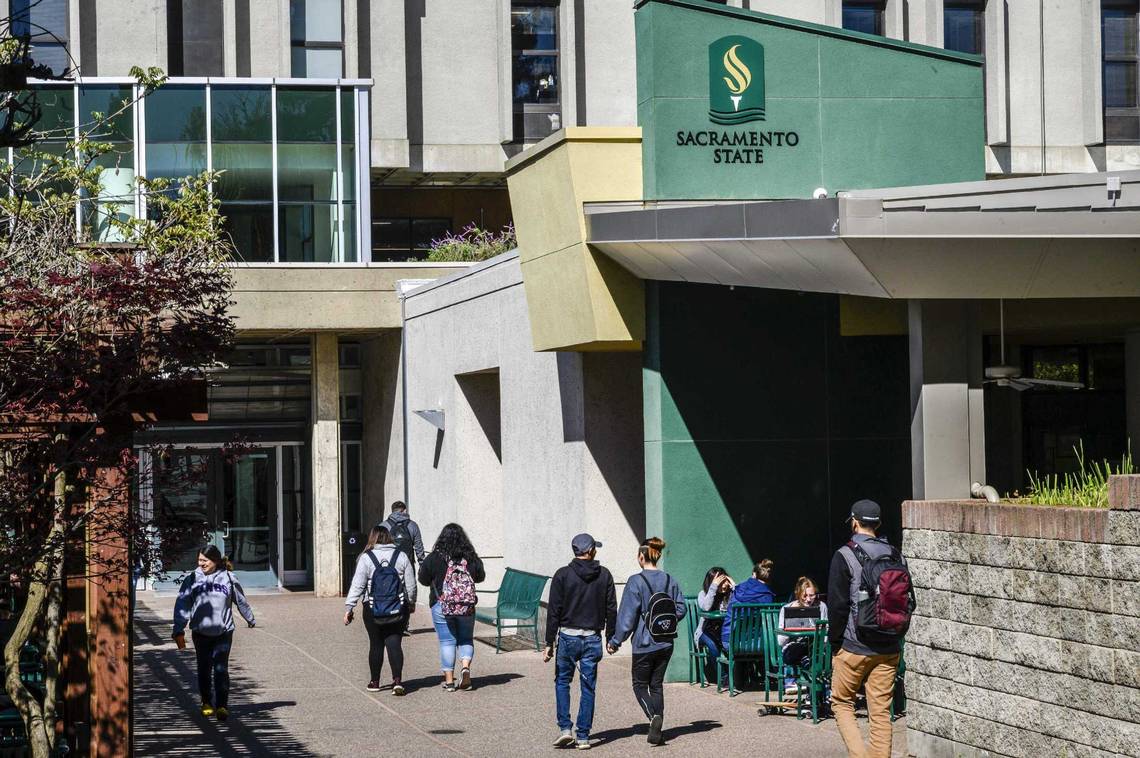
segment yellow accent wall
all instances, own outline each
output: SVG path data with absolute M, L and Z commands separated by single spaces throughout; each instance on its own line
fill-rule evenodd
M 642 198 L 641 129 L 634 127 L 570 127 L 557 132 L 507 163 L 508 183 L 535 350 L 640 350 L 645 331 L 644 282 L 588 245 L 583 202 L 638 201 Z

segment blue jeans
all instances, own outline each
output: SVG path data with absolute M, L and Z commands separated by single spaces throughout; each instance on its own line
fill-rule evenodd
M 585 637 L 572 636 L 560 633 L 557 647 L 555 688 L 557 721 L 560 731 L 569 731 L 572 725 L 570 717 L 570 687 L 576 667 L 580 672 L 580 686 L 581 694 L 576 725 L 576 737 L 582 741 L 589 738 L 593 720 L 595 703 L 595 690 L 598 664 L 602 658 L 602 647 L 601 636 L 596 634 Z
M 448 617 L 443 615 L 442 604 L 437 602 L 431 609 L 433 623 L 439 640 L 441 669 L 443 672 L 454 671 L 457 657 L 461 660 L 472 660 L 474 651 L 473 642 L 474 616 L 462 617 Z
M 700 640 L 700 644 L 704 646 L 710 653 L 710 658 L 709 662 L 712 664 L 711 668 L 714 672 L 716 668 L 715 662 L 722 652 L 720 641 L 715 639 L 708 634 L 702 633 Z M 727 672 L 721 676 L 721 685 L 727 685 Z

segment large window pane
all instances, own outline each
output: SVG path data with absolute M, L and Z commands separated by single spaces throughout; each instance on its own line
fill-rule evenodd
M 281 205 L 278 211 L 279 237 L 279 261 L 331 261 L 336 259 L 337 237 L 336 213 L 337 187 L 336 112 L 336 91 L 326 90 L 280 88 L 278 92 L 278 194 Z
M 224 217 L 224 229 L 233 242 L 239 260 L 250 262 L 273 262 L 274 235 L 273 230 L 273 203 L 243 203 L 239 204 L 222 202 L 220 211 Z
M 277 96 L 278 122 L 278 142 L 335 142 L 336 137 L 335 92 L 330 89 L 299 89 L 279 88 Z
M 842 27 L 847 30 L 882 36 L 883 31 L 883 4 L 876 2 L 850 2 L 844 1 L 842 11 Z
M 294 77 L 335 79 L 342 77 L 343 65 L 343 51 L 339 49 L 317 48 L 308 48 L 300 46 L 294 46 L 292 50 L 292 73 Z
M 66 45 L 68 41 L 68 0 L 13 0 L 10 4 L 10 27 L 12 36 L 31 38 L 31 57 L 36 64 L 46 66 L 57 76 L 72 68 Z
M 341 0 L 290 0 L 290 19 L 291 37 L 294 42 L 333 42 L 338 43 L 342 41 L 342 17 Z
M 146 96 L 145 105 L 146 131 L 146 169 L 148 178 L 166 178 L 171 180 L 173 188 L 185 177 L 199 174 L 206 169 L 205 121 L 206 117 L 205 88 L 200 86 L 171 86 L 167 85 Z
M 95 158 L 93 164 L 101 168 L 98 199 L 82 201 L 82 211 L 84 222 L 94 240 L 109 242 L 122 241 L 122 234 L 110 224 L 112 217 L 124 222 L 134 215 L 135 173 L 133 147 L 133 93 L 130 87 L 116 85 L 82 86 L 79 91 L 80 112 L 79 117 L 80 130 L 93 140 L 111 145 L 111 149 Z
M 511 12 L 512 38 L 512 47 L 517 50 L 557 50 L 558 46 L 556 22 L 558 9 L 554 7 L 514 6 Z
M 1104 101 L 1106 107 L 1134 107 L 1138 106 L 1137 97 L 1137 61 L 1110 61 L 1105 63 L 1104 70 Z
M 981 3 L 952 3 L 947 2 L 944 9 L 944 48 L 971 54 L 983 54 L 984 45 L 983 28 L 983 14 Z
M 523 103 L 557 104 L 559 100 L 557 81 L 558 57 L 554 55 L 520 55 L 515 56 L 513 71 L 514 89 L 514 103 Z
M 1115 7 L 1106 5 L 1103 10 L 1102 20 L 1103 38 L 1103 52 L 1105 56 L 1134 56 L 1137 52 L 1137 7 L 1134 3 L 1131 8 L 1122 4 Z
M 223 0 L 170 0 L 167 4 L 168 66 L 172 76 L 222 76 L 224 71 L 223 20 Z
M 361 259 L 357 249 L 356 232 L 356 222 L 357 207 L 355 202 L 356 194 L 355 187 L 356 171 L 354 90 L 348 89 L 341 91 L 341 149 L 342 175 L 341 184 L 343 216 L 343 261 L 355 262 Z

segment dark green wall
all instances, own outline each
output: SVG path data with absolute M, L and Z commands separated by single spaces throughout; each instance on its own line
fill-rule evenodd
M 646 199 L 761 199 L 810 197 L 816 187 L 825 187 L 833 194 L 840 190 L 976 180 L 984 179 L 984 109 L 981 58 L 742 10 L 700 0 L 646 0 L 637 11 L 638 120 L 643 129 L 644 192 Z M 732 34 L 747 37 L 764 45 L 763 72 L 757 71 L 752 87 L 764 87 L 766 119 L 736 126 L 720 126 L 709 119 L 710 93 L 724 81 L 723 70 L 711 71 L 709 44 Z M 714 147 L 677 146 L 677 134 L 710 130 L 732 134 L 755 132 L 796 132 L 798 145 L 764 147 L 762 164 L 714 163 Z
M 647 332 L 644 377 L 647 534 L 661 534 L 668 543 L 664 567 L 679 579 L 685 594 L 695 594 L 707 568 L 723 564 L 738 581 L 747 577 L 754 562 L 766 557 L 776 560 L 775 589 L 786 595 L 799 575 L 808 574 L 824 586 L 831 554 L 847 536 L 845 521 L 851 502 L 866 496 L 883 504 L 888 535 L 898 544 L 900 504 L 911 492 L 907 337 L 840 337 L 837 296 L 711 285 L 647 282 Z M 683 677 L 685 661 L 679 646 L 671 674 Z

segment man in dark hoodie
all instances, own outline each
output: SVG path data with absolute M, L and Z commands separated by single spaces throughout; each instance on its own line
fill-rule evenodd
M 417 523 L 408 517 L 406 504 L 402 501 L 394 501 L 391 506 L 391 513 L 382 524 L 386 526 L 398 551 L 403 552 L 411 563 L 414 571 L 417 562 L 422 563 L 425 556 L 425 551 L 420 530 Z
M 590 749 L 589 736 L 593 721 L 597 667 L 603 656 L 602 633 L 608 638 L 616 627 L 617 602 L 614 582 L 611 573 L 595 559 L 597 548 L 603 545 L 588 534 L 583 533 L 573 537 L 572 544 L 575 559 L 557 571 L 552 579 L 549 597 L 544 662 L 548 662 L 555 654 L 555 642 L 557 638 L 557 650 L 555 687 L 557 719 L 560 735 L 553 744 L 557 747 L 567 747 L 574 743 L 578 749 Z M 570 717 L 570 687 L 576 667 L 580 671 L 581 694 L 574 734 Z

